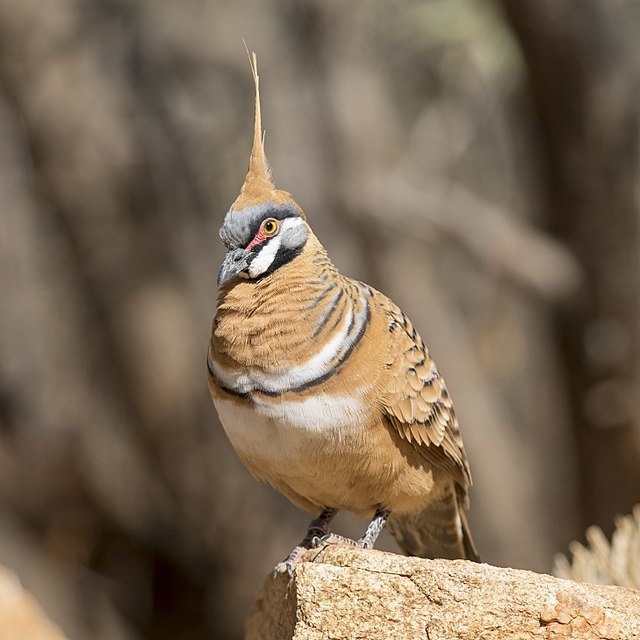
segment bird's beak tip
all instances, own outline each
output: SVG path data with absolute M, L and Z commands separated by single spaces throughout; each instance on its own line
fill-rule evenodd
M 241 273 L 248 266 L 247 257 L 251 254 L 243 249 L 233 249 L 227 253 L 220 267 L 217 278 L 217 286 L 220 287 L 233 278 Z

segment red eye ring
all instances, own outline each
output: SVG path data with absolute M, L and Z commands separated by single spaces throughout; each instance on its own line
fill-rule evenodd
M 245 247 L 245 251 L 249 251 L 254 247 L 260 244 L 270 237 L 272 237 L 278 233 L 281 222 L 274 218 L 267 218 L 261 225 L 258 231 L 251 242 Z

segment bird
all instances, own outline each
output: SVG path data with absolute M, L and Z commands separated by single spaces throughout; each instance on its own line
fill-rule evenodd
M 342 543 L 370 549 L 386 525 L 404 553 L 417 557 L 479 560 L 466 517 L 471 474 L 452 401 L 444 381 L 420 335 L 405 313 L 383 294 L 367 284 L 342 275 L 334 265 L 291 194 L 275 187 L 265 153 L 257 57 L 247 49 L 255 88 L 253 142 L 246 176 L 239 195 L 224 216 L 219 235 L 227 250 L 217 275 L 218 297 L 207 356 L 208 386 L 220 422 L 238 456 L 254 477 L 271 485 L 298 507 L 313 515 L 305 536 L 273 571 L 291 574 L 306 550 L 325 544 Z M 328 530 L 335 515 L 344 510 L 370 519 L 362 537 L 355 541 Z

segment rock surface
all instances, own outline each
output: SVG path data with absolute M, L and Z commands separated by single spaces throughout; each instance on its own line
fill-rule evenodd
M 285 576 L 268 576 L 247 619 L 245 640 L 322 640 L 326 639 L 373 640 L 515 639 L 520 640 L 538 639 L 637 640 L 640 636 L 640 592 L 629 588 L 594 585 L 555 578 L 547 575 L 462 561 L 426 560 L 373 551 L 333 546 L 308 552 L 290 580 Z
M 32 596 L 23 589 L 16 575 L 0 565 L 0 640 L 67 640 L 62 632 L 48 619 Z

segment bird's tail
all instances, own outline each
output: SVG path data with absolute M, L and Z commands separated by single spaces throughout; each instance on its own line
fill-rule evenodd
M 430 558 L 468 559 L 479 563 L 480 559 L 470 533 L 464 507 L 465 497 L 452 480 L 447 489 L 420 511 L 407 513 L 392 513 L 387 523 L 388 528 L 406 555 Z

